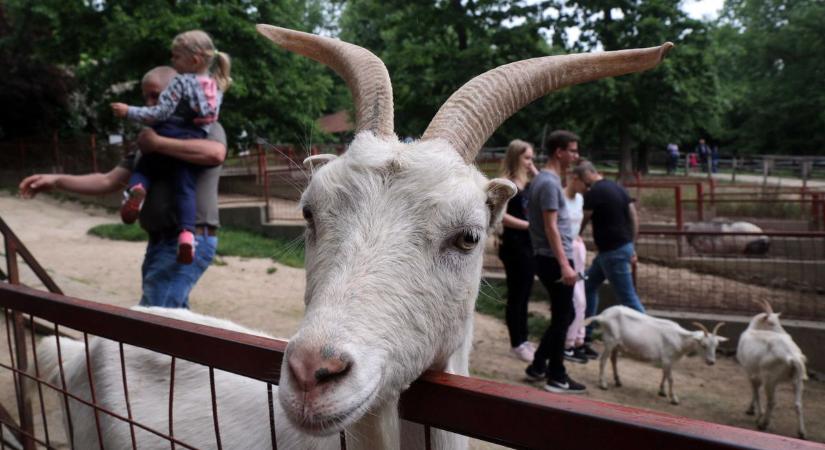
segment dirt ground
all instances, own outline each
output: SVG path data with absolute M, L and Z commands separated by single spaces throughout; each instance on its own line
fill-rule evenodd
M 127 307 L 136 304 L 140 296 L 140 268 L 145 244 L 103 240 L 86 234 L 88 229 L 98 224 L 118 222 L 117 216 L 99 209 L 43 198 L 26 201 L 0 193 L 0 215 L 9 224 L 67 295 Z M 750 389 L 742 370 L 731 357 L 719 357 L 716 366 L 709 367 L 698 357 L 682 360 L 674 370 L 674 388 L 683 403 L 675 407 L 656 395 L 661 372 L 653 366 L 624 358 L 618 364 L 625 386 L 604 391 L 597 388 L 598 365 L 595 361 L 584 365 L 569 363 L 568 369 L 572 377 L 588 386 L 587 398 L 639 407 L 724 424 L 753 429 L 755 420 L 743 413 L 750 399 Z M 224 264 L 211 266 L 191 294 L 190 303 L 194 311 L 230 319 L 248 327 L 260 329 L 277 336 L 288 337 L 295 331 L 303 313 L 304 270 L 282 266 L 269 260 L 224 257 Z M 506 328 L 502 322 L 492 317 L 476 314 L 474 349 L 471 359 L 471 371 L 474 376 L 522 385 L 524 364 L 510 355 Z M 810 439 L 825 443 L 825 382 L 812 379 L 806 383 L 804 400 L 806 423 Z M 771 432 L 795 437 L 796 418 L 792 405 L 791 385 L 782 385 L 779 391 Z M 14 404 L 9 371 L 0 369 L 0 402 L 12 409 Z M 0 344 L 0 362 L 8 363 L 8 347 Z M 24 271 L 23 280 L 37 287 L 32 274 Z M 475 448 L 493 448 L 485 444 L 473 443 Z M 4 324 L 0 324 L 5 341 Z M 268 274 L 271 267 L 278 269 Z

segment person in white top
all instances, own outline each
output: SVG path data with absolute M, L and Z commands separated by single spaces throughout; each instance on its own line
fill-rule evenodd
M 586 248 L 583 240 L 579 233 L 584 214 L 583 209 L 583 194 L 587 188 L 584 182 L 573 174 L 569 174 L 567 181 L 564 197 L 569 216 L 571 229 L 575 237 L 572 244 L 574 269 L 578 274 L 583 274 L 585 270 L 586 256 Z M 575 317 L 568 329 L 565 343 L 564 358 L 570 361 L 585 364 L 588 360 L 584 348 L 585 329 L 583 325 L 586 306 L 586 299 L 584 285 L 584 280 L 580 278 L 575 284 L 573 298 Z

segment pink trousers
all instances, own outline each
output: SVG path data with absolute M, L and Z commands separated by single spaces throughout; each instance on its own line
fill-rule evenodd
M 566 335 L 565 348 L 571 348 L 583 345 L 585 336 L 585 329 L 582 324 L 583 324 L 586 306 L 585 288 L 583 280 L 579 280 L 574 287 L 573 301 L 574 305 L 575 316 L 573 321 L 569 327 Z M 578 273 L 584 273 L 585 269 L 586 255 L 586 248 L 582 239 L 578 236 L 574 239 L 572 248 L 573 254 L 574 270 Z

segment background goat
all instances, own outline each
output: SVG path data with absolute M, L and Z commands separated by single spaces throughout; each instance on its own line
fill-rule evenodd
M 653 317 L 621 305 L 606 308 L 601 314 L 585 319 L 585 326 L 595 321 L 601 325 L 602 337 L 605 347 L 600 358 L 599 388 L 608 389 L 604 374 L 607 358 L 611 360 L 615 383 L 617 387 L 622 385 L 617 370 L 617 357 L 620 349 L 646 360 L 661 363 L 663 372 L 659 392 L 660 396 L 667 396 L 672 404 L 679 404 L 679 399 L 673 392 L 672 366 L 684 355 L 693 352 L 700 348 L 704 349 L 705 360 L 708 365 L 715 364 L 716 350 L 718 343 L 728 341 L 725 337 L 717 336 L 717 331 L 724 323 L 718 323 L 710 333 L 701 323 L 694 322 L 702 331 L 688 331 L 672 321 Z M 666 380 L 668 384 L 668 390 L 666 395 L 664 386 Z
M 341 158 L 313 157 L 306 162 L 314 172 L 300 202 L 306 222 L 306 314 L 287 348 L 278 389 L 279 411 L 292 427 L 306 433 L 306 442 L 282 444 L 279 429 L 279 448 L 314 448 L 338 439 L 314 439 L 346 430 L 349 448 L 423 448 L 423 427 L 399 422 L 397 408 L 400 393 L 428 368 L 468 376 L 474 305 L 480 281 L 485 237 L 499 220 L 508 199 L 515 193 L 515 185 L 504 179 L 487 180 L 472 164 L 480 147 L 503 121 L 528 103 L 556 89 L 581 82 L 649 69 L 659 63 L 672 44 L 646 49 L 546 57 L 510 63 L 476 77 L 453 94 L 436 114 L 420 141 L 402 144 L 393 132 L 392 89 L 384 63 L 367 50 L 337 40 L 260 24 L 258 30 L 278 45 L 325 63 L 343 77 L 354 94 L 356 137 Z M 224 416 L 266 422 L 256 409 L 265 396 L 252 381 L 241 382 L 225 375 L 217 390 L 234 393 L 219 399 Z M 132 396 L 146 398 L 146 406 L 165 403 L 166 394 L 162 376 L 163 369 L 150 364 L 162 356 L 134 354 Z M 191 446 L 212 448 L 211 434 L 198 431 L 212 429 L 211 419 L 201 418 L 174 427 L 176 434 L 191 435 Z M 232 421 L 249 445 L 227 444 L 236 448 L 269 447 L 269 431 Z M 95 344 L 92 349 L 95 371 L 120 372 L 106 345 Z M 433 429 L 432 448 L 463 448 L 467 439 Z M 206 385 L 206 368 L 175 383 L 175 390 L 196 391 Z M 107 446 L 120 447 L 129 439 L 121 425 L 115 432 L 103 432 Z M 168 429 L 164 414 L 140 414 L 152 427 Z M 82 430 L 75 435 L 89 438 L 79 448 L 98 448 L 95 433 Z M 73 383 L 82 384 L 82 362 L 70 362 Z M 189 410 L 205 409 L 205 401 L 190 399 L 179 407 Z M 87 419 L 73 425 L 94 430 L 94 422 Z M 97 389 L 122 390 L 122 386 L 111 384 Z M 278 428 L 286 423 L 279 417 Z
M 688 243 L 699 253 L 706 254 L 731 254 L 754 255 L 765 255 L 770 249 L 770 238 L 765 235 L 735 235 L 731 236 L 717 235 L 692 235 L 687 238 Z M 686 223 L 684 227 L 685 231 L 700 232 L 751 233 L 763 233 L 762 229 L 753 223 L 741 221 L 731 221 L 723 219 L 715 219 L 711 221 Z
M 806 365 L 806 358 L 791 337 L 779 324 L 779 313 L 774 313 L 770 304 L 764 300 L 760 300 L 765 311 L 754 316 L 751 320 L 748 327 L 740 337 L 737 350 L 737 359 L 746 372 L 752 387 L 752 399 L 746 413 L 750 415 L 757 414 L 757 427 L 761 430 L 766 430 L 770 422 L 770 417 L 775 405 L 775 389 L 778 384 L 786 381 L 794 383 L 795 400 L 794 404 L 798 419 L 798 436 L 804 439 L 806 434 L 802 400 L 804 382 L 807 378 Z M 760 401 L 760 387 L 764 387 L 767 405 L 763 412 Z

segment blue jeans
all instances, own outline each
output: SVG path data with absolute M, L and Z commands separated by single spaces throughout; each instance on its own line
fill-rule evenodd
M 590 317 L 596 314 L 598 307 L 598 289 L 605 279 L 609 281 L 620 304 L 644 313 L 645 310 L 638 297 L 633 284 L 632 276 L 631 259 L 634 252 L 633 242 L 630 242 L 614 250 L 598 253 L 587 272 L 587 279 L 585 283 L 586 307 L 585 317 Z M 586 328 L 586 340 L 590 340 L 592 332 L 592 325 Z
M 191 264 L 181 264 L 176 262 L 177 246 L 177 237 L 152 241 L 148 244 L 142 268 L 142 282 L 143 294 L 140 302 L 140 306 L 154 306 L 172 308 L 189 308 L 188 299 L 191 290 L 207 268 L 214 257 L 217 246 L 217 237 L 198 234 L 195 238 L 195 258 Z
M 205 166 L 200 166 L 159 154 L 149 154 L 141 156 L 129 179 L 129 189 L 141 183 L 146 192 L 151 188 L 153 181 L 162 176 L 168 176 L 170 169 L 174 180 L 176 209 L 178 221 L 181 230 L 195 231 L 197 192 L 196 194 L 197 179 Z

